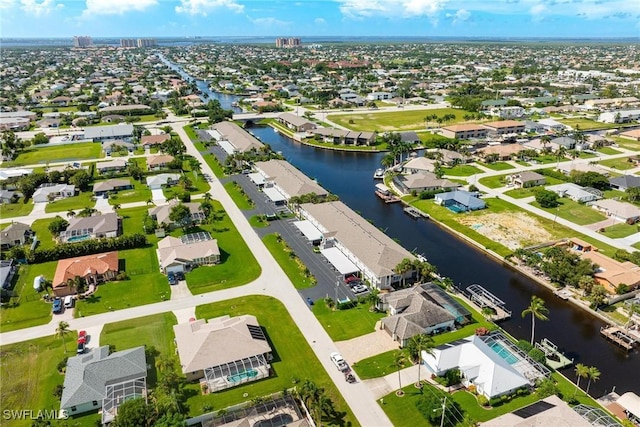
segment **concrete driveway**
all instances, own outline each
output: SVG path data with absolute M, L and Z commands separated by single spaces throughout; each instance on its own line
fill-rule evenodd
M 385 352 L 399 348 L 399 344 L 391 339 L 390 335 L 385 331 L 380 329 L 380 322 L 377 322 L 375 331 L 369 334 L 354 338 L 350 340 L 335 342 L 345 360 L 351 364 L 372 356 Z
M 153 189 L 152 192 L 152 199 L 154 204 L 158 205 L 162 205 L 166 203 L 166 197 L 165 197 L 162 189 Z

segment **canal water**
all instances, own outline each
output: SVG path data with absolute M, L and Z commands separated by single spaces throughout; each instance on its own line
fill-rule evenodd
M 636 351 L 629 354 L 600 337 L 599 329 L 605 324 L 597 318 L 561 300 L 539 284 L 489 257 L 474 247 L 460 240 L 428 220 L 415 220 L 406 215 L 399 204 L 387 205 L 374 195 L 373 173 L 379 166 L 383 153 L 354 153 L 314 148 L 297 143 L 267 127 L 251 127 L 250 131 L 264 142 L 269 143 L 274 151 L 281 152 L 287 160 L 332 193 L 336 194 L 345 203 L 412 252 L 423 254 L 438 270 L 440 274 L 450 277 L 461 290 L 474 283 L 480 284 L 505 302 L 512 315 L 511 319 L 501 323 L 502 327 L 517 339 L 530 340 L 531 326 L 530 315 L 522 319 L 521 314 L 534 294 L 544 299 L 549 310 L 549 321 L 536 321 L 536 340 L 547 338 L 557 345 L 573 362 L 597 367 L 601 373 L 600 380 L 591 384 L 590 394 L 598 396 L 614 390 L 620 394 L 630 390 L 640 395 L 640 354 Z M 224 108 L 241 111 L 231 106 L 239 97 L 211 91 L 206 82 L 196 79 L 197 86 L 212 99 L 218 99 Z M 192 79 L 184 71 L 160 56 L 163 61 L 187 80 Z M 574 368 L 570 367 L 561 372 L 575 381 Z
M 544 299 L 549 310 L 549 321 L 536 321 L 536 340 L 548 338 L 577 363 L 598 367 L 601 372 L 601 379 L 590 386 L 590 393 L 596 397 L 610 391 L 615 386 L 618 393 L 633 391 L 640 394 L 640 354 L 636 352 L 628 354 L 600 336 L 599 329 L 604 323 L 598 319 L 560 299 L 535 282 L 498 262 L 427 220 L 415 220 L 406 215 L 399 204 L 387 205 L 373 194 L 375 182 L 372 177 L 376 168 L 380 167 L 381 153 L 353 153 L 320 149 L 296 143 L 268 127 L 253 127 L 248 129 L 264 142 L 269 143 L 274 151 L 282 152 L 286 159 L 331 192 L 391 237 L 398 240 L 406 249 L 422 254 L 433 264 L 437 266 L 439 273 L 449 277 L 462 289 L 477 282 L 503 300 L 514 316 L 500 325 L 516 338 L 529 340 L 531 329 L 530 315 L 523 319 L 520 313 L 527 307 L 532 294 L 537 295 Z M 573 367 L 562 372 L 575 381 Z

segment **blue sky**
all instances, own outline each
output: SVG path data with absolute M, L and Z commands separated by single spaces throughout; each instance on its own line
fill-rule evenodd
M 640 0 L 31 0 L 30 0 L 0 0 L 0 37 L 70 37 L 74 35 L 89 35 L 94 37 L 145 36 L 307 36 L 426 36 L 499 37 L 640 37 Z

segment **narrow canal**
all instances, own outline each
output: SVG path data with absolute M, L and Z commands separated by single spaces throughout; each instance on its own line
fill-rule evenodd
M 397 239 L 408 250 L 422 254 L 437 267 L 440 274 L 450 277 L 461 289 L 477 282 L 506 302 L 508 308 L 513 314 L 511 319 L 500 324 L 504 329 L 518 339 L 530 340 L 531 322 L 529 315 L 523 319 L 520 314 L 528 305 L 532 294 L 537 295 L 544 299 L 549 310 L 549 321 L 536 321 L 536 340 L 547 338 L 556 344 L 573 362 L 597 367 L 601 373 L 601 378 L 590 386 L 590 393 L 594 396 L 599 396 L 614 389 L 621 394 L 630 390 L 640 395 L 640 355 L 637 350 L 629 354 L 602 338 L 599 332 L 603 322 L 553 295 L 550 291 L 530 279 L 503 265 L 429 221 L 412 219 L 405 214 L 400 205 L 386 205 L 373 194 L 373 173 L 379 166 L 383 154 L 352 153 L 319 149 L 296 143 L 276 132 L 271 127 L 253 127 L 248 129 L 264 142 L 269 143 L 274 151 L 282 152 L 286 159 L 331 192 L 391 237 Z M 208 97 L 219 100 L 224 108 L 230 108 L 237 97 L 211 91 L 206 82 L 197 79 L 196 84 Z M 162 60 L 186 79 L 191 78 L 179 68 L 161 56 Z M 574 369 L 570 367 L 562 371 L 565 375 L 575 381 Z

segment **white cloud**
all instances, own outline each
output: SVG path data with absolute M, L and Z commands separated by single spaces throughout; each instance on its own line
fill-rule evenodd
M 325 19 L 321 17 L 317 17 L 319 18 L 315 18 L 314 23 L 318 25 L 325 25 L 326 23 Z
M 16 0 L 0 0 L 0 10 L 6 9 L 10 9 L 14 5 L 15 1 Z
M 264 17 L 262 18 L 254 18 L 256 19 L 249 18 L 252 23 L 256 25 L 272 27 L 281 27 L 288 26 L 293 23 L 289 21 L 283 21 L 273 17 Z
M 363 18 L 375 16 L 397 17 L 430 16 L 434 16 L 443 9 L 449 0 L 339 0 L 341 4 L 340 9 L 343 14 L 352 18 Z
M 50 12 L 56 7 L 55 0 L 21 0 L 20 4 L 23 11 L 28 14 L 38 16 L 46 15 Z
M 83 16 L 98 15 L 122 15 L 122 14 L 134 11 L 139 12 L 144 10 L 157 4 L 157 0 L 86 0 L 86 9 L 82 12 Z
M 240 4 L 235 0 L 180 0 L 180 5 L 175 7 L 175 11 L 178 13 L 186 13 L 192 15 L 198 15 L 207 16 L 207 13 L 212 10 L 218 8 L 226 8 L 238 13 L 244 12 L 244 5 Z
M 452 14 L 447 14 L 446 17 L 450 19 L 451 19 L 453 24 L 457 24 L 466 21 L 470 18 L 471 14 L 468 10 L 464 9 L 459 9 L 456 13 Z

